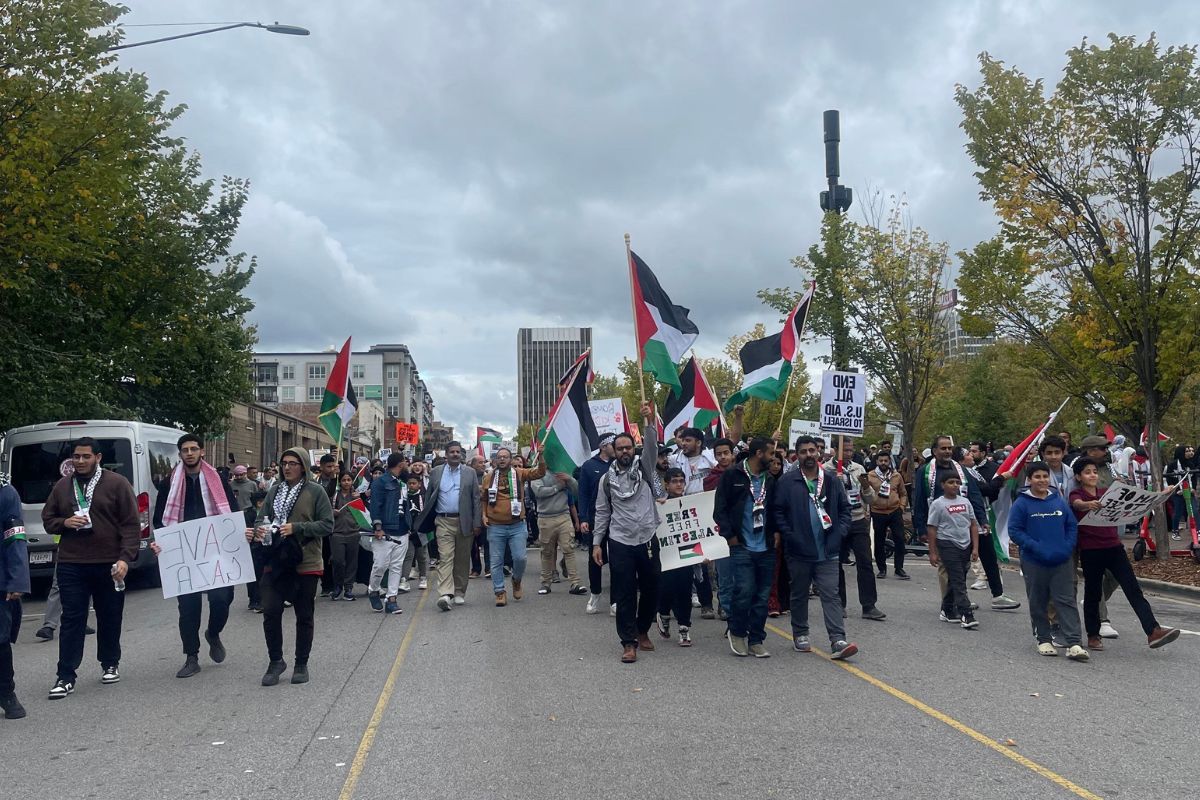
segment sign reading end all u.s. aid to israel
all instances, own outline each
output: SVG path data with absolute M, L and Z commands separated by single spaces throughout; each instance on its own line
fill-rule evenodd
M 715 492 L 710 491 L 669 499 L 659 505 L 660 522 L 655 534 L 659 542 L 661 570 L 666 571 L 700 564 L 707 560 L 717 560 L 729 556 L 729 547 L 726 540 L 718 531 L 713 519 Z

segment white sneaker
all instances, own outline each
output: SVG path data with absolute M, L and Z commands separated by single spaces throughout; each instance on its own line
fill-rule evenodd
M 425 576 L 419 579 L 418 588 L 420 590 L 426 590 L 428 587 L 428 580 Z
M 409 580 L 405 579 L 400 582 L 398 589 L 398 593 L 408 593 L 410 590 Z
M 408 580 L 412 580 L 417 578 L 417 568 L 412 568 L 407 576 Z
M 1102 621 L 1100 626 L 1099 633 L 1100 637 L 1114 639 L 1119 638 L 1119 632 L 1107 621 Z
M 610 606 L 610 616 L 615 617 L 617 610 L 617 604 L 613 602 Z
M 601 598 L 601 594 L 590 594 L 590 596 L 586 606 L 586 614 L 596 614 L 600 612 Z
M 693 593 L 691 597 L 691 603 L 693 608 L 700 608 L 701 604 L 697 594 Z
M 1021 603 L 1017 601 L 1005 594 L 1003 594 L 991 600 L 991 606 L 992 610 L 1011 610 L 1021 608 Z
M 437 606 L 443 611 L 447 611 L 451 610 L 452 604 L 451 606 L 452 598 L 448 595 L 440 596 L 437 602 Z
M 971 590 L 980 590 L 989 588 L 989 584 L 985 579 L 981 579 L 975 581 L 970 587 Z
M 460 606 L 465 604 L 465 597 L 461 595 L 456 595 L 453 600 L 454 604 Z
M 949 615 L 943 610 L 939 612 L 939 620 L 943 622 L 954 624 L 961 623 L 961 618 L 955 612 Z

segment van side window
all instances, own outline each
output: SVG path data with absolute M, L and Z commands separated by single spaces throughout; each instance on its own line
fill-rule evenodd
M 176 443 L 170 442 L 149 441 L 147 444 L 149 457 L 151 482 L 156 489 L 169 488 L 167 484 L 172 471 L 180 460 Z

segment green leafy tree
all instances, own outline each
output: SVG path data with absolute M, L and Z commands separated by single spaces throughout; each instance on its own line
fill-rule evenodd
M 846 338 L 837 346 L 851 363 L 859 365 L 896 408 L 904 430 L 905 453 L 911 448 L 918 420 L 935 384 L 933 380 L 942 352 L 942 329 L 936 316 L 943 278 L 948 261 L 946 244 L 933 242 L 925 231 L 908 223 L 903 203 L 895 202 L 887 213 L 877 200 L 869 210 L 873 223 L 859 224 L 827 214 L 822 240 L 836 242 L 837 251 L 830 245 L 793 260 L 793 265 L 817 284 L 808 324 L 817 335 Z M 768 305 L 786 314 L 797 302 L 801 293 L 793 289 L 764 289 L 757 294 Z M 844 321 L 845 331 L 839 331 L 839 321 Z
M 207 433 L 221 432 L 233 401 L 250 397 L 249 357 L 256 336 L 244 319 L 251 306 L 242 294 L 253 272 L 253 262 L 229 251 L 246 198 L 246 182 L 226 178 L 219 187 L 201 177 L 200 163 L 169 131 L 184 107 L 167 105 L 165 93 L 151 94 L 145 74 L 118 70 L 106 49 L 119 42 L 120 32 L 112 27 L 124 9 L 98 0 L 12 0 L 0 14 L 0 316 L 11 339 L 0 355 L 0 369 L 9 379 L 9 402 L 0 405 L 0 429 L 52 419 L 115 416 L 179 425 Z
M 982 323 L 985 309 L 1001 332 L 1033 344 L 1046 378 L 1136 434 L 1145 423 L 1154 442 L 1164 417 L 1200 365 L 1200 296 L 1195 267 L 1200 234 L 1200 78 L 1195 47 L 1161 49 L 1154 35 L 1144 42 L 1110 34 L 1107 48 L 1084 43 L 1068 52 L 1062 79 L 1048 96 L 1043 85 L 985 53 L 981 55 L 981 83 L 975 91 L 959 86 L 956 95 L 983 196 L 994 203 L 1002 223 L 1001 235 L 964 255 L 961 286 L 969 309 Z M 1164 516 L 1158 515 L 1155 534 L 1160 558 L 1170 551 Z M 1158 448 L 1149 448 L 1154 479 L 1161 480 L 1163 463 Z

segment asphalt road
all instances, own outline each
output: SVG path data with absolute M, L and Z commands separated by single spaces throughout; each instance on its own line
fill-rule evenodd
M 174 604 L 152 589 L 130 590 L 126 608 L 121 684 L 102 687 L 90 637 L 76 693 L 63 701 L 47 701 L 58 646 L 33 639 L 42 602 L 28 602 L 26 625 L 15 651 L 19 695 L 30 713 L 24 721 L 0 720 L 4 797 L 404 798 L 791 797 L 922 798 L 1195 797 L 1194 719 L 1198 638 L 1190 635 L 1159 651 L 1147 650 L 1133 614 L 1119 593 L 1112 602 L 1113 622 L 1123 635 L 1084 665 L 1035 653 L 1026 612 L 980 612 L 981 628 L 973 633 L 937 621 L 937 577 L 928 565 L 912 564 L 913 581 L 882 580 L 880 605 L 890 616 L 883 624 L 860 620 L 852 604 L 847 630 L 863 650 L 848 669 L 819 655 L 790 652 L 787 615 L 771 622 L 768 660 L 734 658 L 722 638 L 723 623 L 696 619 L 691 650 L 665 642 L 634 665 L 621 665 L 612 619 L 583 614 L 584 600 L 557 590 L 495 609 L 487 581 L 473 581 L 466 605 L 445 614 L 417 591 L 402 597 L 403 616 L 372 614 L 366 602 L 319 602 L 311 684 L 259 686 L 266 660 L 259 616 L 247 612 L 242 588 L 225 638 L 230 657 L 189 679 L 175 679 L 181 657 Z M 1200 605 L 1152 597 L 1161 622 L 1200 632 Z M 816 600 L 812 600 L 814 644 L 825 644 Z M 1020 578 L 1006 572 L 1009 593 L 1024 600 Z

